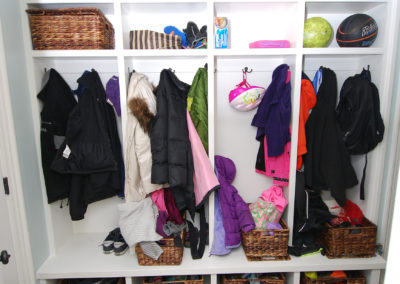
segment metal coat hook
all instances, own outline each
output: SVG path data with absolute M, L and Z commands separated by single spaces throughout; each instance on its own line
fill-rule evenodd
M 250 73 L 254 70 L 252 68 L 250 71 L 248 67 L 244 67 L 246 68 L 242 69 L 242 72 L 245 73 Z
M 47 72 L 47 68 L 45 66 L 44 68 L 44 73 L 46 73 Z

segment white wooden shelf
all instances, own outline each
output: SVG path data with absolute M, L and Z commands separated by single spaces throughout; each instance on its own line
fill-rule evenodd
M 281 0 L 283 1 L 277 0 L 253 0 L 249 1 L 243 0 L 215 0 L 212 2 L 217 3 L 243 3 L 247 2 L 258 3 L 296 3 L 299 1 L 295 0 Z
M 270 261 L 248 262 L 241 247 L 234 250 L 227 256 L 208 256 L 207 247 L 203 258 L 199 260 L 192 260 L 189 249 L 185 249 L 182 264 L 178 266 L 139 266 L 135 255 L 128 253 L 121 256 L 109 255 L 104 254 L 100 245 L 105 237 L 105 234 L 78 234 L 71 237 L 59 250 L 56 256 L 50 256 L 37 272 L 37 278 L 42 279 L 52 279 L 76 277 L 139 277 L 151 275 L 182 275 L 205 274 L 235 273 L 291 272 L 337 270 L 362 270 L 381 269 L 385 267 L 386 263 L 382 257 L 378 256 L 370 258 L 344 259 L 329 259 L 321 254 L 304 257 L 293 257 L 287 261 Z
M 337 1 L 321 1 L 306 1 L 306 10 L 308 14 L 319 14 L 323 15 L 330 14 L 346 14 L 350 15 L 356 13 L 366 12 L 371 9 L 377 6 L 380 6 L 387 3 L 387 1 L 368 1 L 370 0 L 364 1 L 343 1 L 345 0 Z
M 297 50 L 294 48 L 257 48 L 249 49 L 251 48 L 247 49 L 214 49 L 212 50 L 212 54 L 216 56 L 232 56 L 236 57 L 247 56 L 261 56 L 266 55 L 264 56 L 277 55 L 295 55 Z
M 115 3 L 111 0 L 60 0 L 62 1 L 54 0 L 22 0 L 27 4 L 72 4 L 86 4 L 84 3 L 91 4 L 99 4 L 97 3 L 106 4 L 111 4 Z
M 379 55 L 384 53 L 384 49 L 382 48 L 341 48 L 337 47 L 339 48 L 302 48 L 302 52 L 303 54 L 324 55 Z
M 206 50 L 186 50 L 182 49 L 178 50 L 125 50 L 121 53 L 126 57 L 198 57 L 215 56 L 222 57 L 226 56 L 237 57 L 260 56 L 270 56 L 291 55 L 295 55 L 300 53 L 306 55 L 380 55 L 384 53 L 384 48 L 303 48 L 299 51 L 295 48 L 271 48 L 259 49 L 244 49 L 240 50 L 228 49 L 214 49 L 210 51 Z M 85 58 L 102 57 L 106 58 L 111 57 L 117 57 L 121 52 L 114 50 L 35 50 L 31 52 L 32 58 Z
M 104 58 L 117 57 L 118 54 L 116 50 L 32 50 L 31 53 L 32 57 L 35 58 L 78 58 L 76 57 L 83 58 L 87 58 L 100 57 Z
M 120 2 L 123 4 L 148 4 L 167 3 L 206 3 L 209 1 L 207 0 L 202 0 L 204 1 L 198 0 L 171 0 L 173 1 L 167 0 L 121 0 Z
M 122 54 L 126 57 L 203 57 L 207 56 L 209 52 L 208 51 L 207 49 L 178 49 L 160 50 L 152 49 L 154 50 L 147 49 L 149 50 L 137 50 L 125 49 Z
M 350 2 L 359 3 L 385 3 L 389 1 L 385 0 L 350 0 L 352 1 L 346 0 L 307 0 L 304 2 L 309 3 L 319 3 L 317 2 L 326 3 L 346 3 Z
M 256 56 L 268 56 L 291 55 L 295 55 L 301 53 L 307 55 L 379 55 L 384 54 L 384 48 L 303 48 L 299 49 L 293 48 L 259 48 L 257 49 L 213 49 L 209 50 L 205 49 L 194 50 L 196 49 L 162 50 L 131 50 L 127 49 L 122 51 L 122 53 L 125 57 L 205 57 L 210 55 L 222 57 L 225 56 L 239 57 Z M 78 58 L 85 58 L 102 57 L 106 58 L 111 57 L 117 57 L 121 52 L 116 50 L 33 50 L 30 55 L 34 58 Z

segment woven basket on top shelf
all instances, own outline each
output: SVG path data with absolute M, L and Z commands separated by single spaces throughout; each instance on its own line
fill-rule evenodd
M 321 246 L 325 248 L 326 256 L 329 258 L 347 258 L 368 257 L 372 257 L 375 255 L 376 247 L 376 242 L 377 226 L 371 222 L 367 218 L 363 218 L 362 226 L 340 227 L 333 227 L 327 223 L 326 225 L 327 229 L 320 231 L 317 236 L 317 240 Z
M 174 238 L 164 238 L 160 241 L 159 245 L 163 250 L 163 252 L 158 259 L 159 260 L 155 260 L 145 254 L 144 254 L 139 244 L 136 245 L 135 249 L 138 260 L 139 265 L 147 266 L 168 265 L 180 265 L 182 261 L 183 255 L 183 248 L 184 250 L 183 243 L 184 231 L 182 231 L 181 234 L 182 246 L 180 247 L 176 246 L 174 242 Z
M 346 271 L 347 278 L 334 278 L 330 276 L 322 276 L 317 278 L 319 279 L 311 279 L 307 277 L 303 272 L 301 275 L 301 284 L 327 284 L 334 283 L 355 284 L 365 284 L 366 280 L 365 276 L 363 276 L 361 272 L 357 271 Z
M 281 219 L 280 222 L 282 229 L 255 229 L 247 233 L 242 232 L 242 243 L 244 251 L 246 256 L 249 261 L 272 260 L 289 260 L 288 250 L 289 230 L 287 225 L 283 219 Z
M 202 275 L 200 275 L 200 279 L 196 279 L 180 280 L 166 281 L 168 280 L 155 281 L 151 281 L 147 278 L 144 278 L 142 284 L 203 284 L 204 282 L 204 276 Z
M 222 275 L 221 280 L 222 278 L 222 284 L 241 284 L 256 283 L 254 282 L 261 284 L 284 284 L 286 283 L 286 279 L 283 273 L 268 273 L 269 277 L 270 278 L 261 278 L 253 279 L 241 278 L 237 278 L 231 279 L 229 276 L 231 275 Z
M 114 49 L 114 30 L 112 25 L 98 8 L 61 8 L 59 9 L 32 9 L 26 10 L 29 16 L 29 21 L 30 25 L 33 49 L 35 50 L 64 49 Z

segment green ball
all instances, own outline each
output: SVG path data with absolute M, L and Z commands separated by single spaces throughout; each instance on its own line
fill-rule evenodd
M 303 46 L 306 47 L 324 47 L 328 45 L 332 37 L 333 31 L 331 26 L 328 21 L 323 18 L 319 17 L 313 17 L 306 20 L 304 27 L 304 31 Z

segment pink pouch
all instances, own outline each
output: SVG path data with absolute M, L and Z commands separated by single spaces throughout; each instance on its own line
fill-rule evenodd
M 286 40 L 260 40 L 250 43 L 249 46 L 251 48 L 289 48 L 290 46 L 290 42 Z

